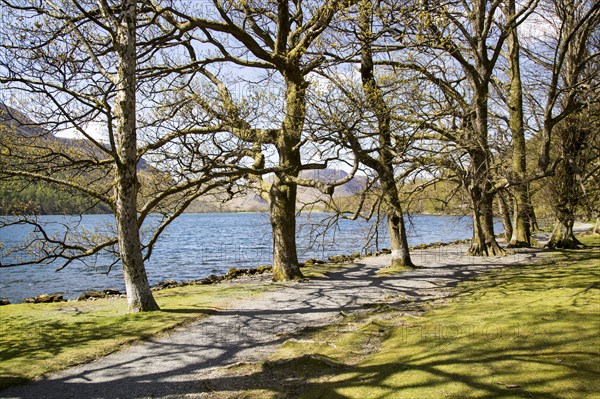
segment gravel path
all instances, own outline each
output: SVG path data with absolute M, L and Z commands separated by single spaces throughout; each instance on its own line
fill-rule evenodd
M 324 278 L 297 283 L 280 284 L 278 288 L 257 296 L 230 304 L 229 308 L 189 326 L 125 349 L 90 363 L 72 368 L 27 385 L 13 388 L 0 392 L 1 398 L 129 398 L 202 397 L 208 390 L 206 380 L 216 368 L 239 362 L 257 361 L 266 357 L 292 334 L 308 327 L 330 324 L 335 321 L 339 314 L 362 310 L 375 303 L 391 303 L 409 300 L 416 302 L 432 300 L 447 295 L 447 288 L 488 269 L 510 264 L 525 263 L 544 254 L 541 250 L 523 250 L 508 256 L 496 258 L 475 258 L 464 255 L 467 249 L 466 245 L 454 245 L 412 252 L 413 261 L 422 268 L 392 277 L 378 278 L 375 273 L 390 262 L 388 256 L 365 258 Z

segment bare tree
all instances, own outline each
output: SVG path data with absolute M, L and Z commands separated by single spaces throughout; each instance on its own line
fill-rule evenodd
M 506 237 L 512 247 L 530 247 L 532 243 L 530 221 L 531 211 L 531 202 L 528 195 L 526 149 L 526 144 L 524 118 L 523 91 L 521 73 L 521 53 L 519 35 L 519 25 L 514 17 L 517 13 L 515 0 L 508 0 L 504 8 L 507 20 L 511 21 L 512 26 L 509 27 L 507 42 L 508 49 L 507 53 L 509 76 L 510 82 L 507 89 L 507 102 L 509 117 L 509 125 L 512 141 L 512 175 L 514 198 L 514 213 L 512 226 L 513 228 L 510 232 L 505 229 Z
M 594 105 L 598 100 L 598 59 L 600 55 L 598 40 L 600 24 L 600 4 L 591 1 L 552 0 L 542 2 L 535 16 L 544 28 L 536 38 L 530 38 L 525 53 L 537 68 L 534 76 L 529 78 L 543 90 L 544 104 L 537 100 L 538 91 L 533 91 L 528 95 L 538 121 L 541 141 L 538 167 L 541 172 L 554 175 L 551 179 L 553 189 L 553 205 L 557 218 L 554 233 L 548 245 L 556 247 L 578 245 L 572 233 L 575 209 L 581 201 L 581 196 L 578 192 L 583 189 L 584 175 L 582 161 L 590 132 L 581 122 L 580 115 L 588 114 L 593 122 Z M 556 128 L 558 135 L 553 134 Z M 557 151 L 551 151 L 555 146 Z M 572 200 L 566 199 L 570 195 Z
M 163 7 L 157 3 L 154 8 L 189 41 L 190 58 L 194 60 L 196 51 L 194 45 L 202 42 L 217 53 L 200 71 L 210 76 L 216 85 L 221 87 L 222 102 L 225 106 L 227 128 L 241 140 L 252 144 L 255 151 L 255 167 L 262 168 L 267 160 L 263 151 L 267 148 L 275 148 L 277 164 L 272 183 L 260 185 L 268 195 L 273 238 L 274 280 L 286 280 L 302 278 L 298 262 L 296 243 L 296 202 L 298 185 L 316 187 L 331 195 L 334 186 L 348 181 L 351 177 L 338 181 L 326 183 L 300 177 L 300 171 L 308 169 L 323 169 L 327 167 L 327 159 L 313 164 L 302 159 L 302 148 L 305 143 L 303 134 L 306 115 L 307 92 L 310 82 L 307 76 L 324 61 L 321 56 L 312 52 L 320 35 L 327 27 L 338 11 L 347 6 L 342 2 L 329 0 L 309 3 L 281 1 L 270 3 L 238 1 L 214 2 L 202 11 L 207 15 L 199 15 L 198 10 L 186 10 L 177 6 Z M 214 72 L 208 71 L 208 63 L 219 70 L 229 65 L 235 66 L 250 74 L 252 70 L 276 74 L 283 86 L 281 116 L 277 123 L 262 120 L 252 124 L 249 118 L 242 118 L 240 107 L 230 100 L 226 84 Z M 226 43 L 236 43 L 229 47 Z
M 490 145 L 489 103 L 491 83 L 508 34 L 520 22 L 534 2 L 528 2 L 516 13 L 504 19 L 500 18 L 500 3 L 484 0 L 461 2 L 427 1 L 417 5 L 423 18 L 415 24 L 396 24 L 395 30 L 399 43 L 396 47 L 405 54 L 404 60 L 400 54 L 386 64 L 414 71 L 431 83 L 429 91 L 438 93 L 438 101 L 448 103 L 443 119 L 424 112 L 420 125 L 429 128 L 433 133 L 430 138 L 437 136 L 443 142 L 454 143 L 457 150 L 469 155 L 467 164 L 459 157 L 460 164 L 454 168 L 470 195 L 473 214 L 473 239 L 469 252 L 474 255 L 494 256 L 504 252 L 496 242 L 493 225 L 493 199 L 496 192 L 502 185 L 495 177 L 493 155 Z M 409 50 L 418 52 L 413 56 L 406 55 Z M 454 114 L 449 112 L 454 107 Z
M 598 170 L 598 148 L 594 143 L 598 142 L 599 116 L 595 107 L 583 110 L 564 119 L 555 128 L 554 149 L 553 151 L 560 161 L 555 168 L 554 173 L 545 183 L 543 190 L 546 198 L 550 199 L 549 204 L 553 210 L 557 220 L 550 239 L 546 245 L 550 248 L 577 248 L 584 245 L 574 236 L 573 227 L 577 213 L 581 211 L 590 215 L 591 206 L 598 201 L 593 198 L 599 194 L 592 186 L 598 182 L 590 181 Z
M 39 244 L 35 254 L 16 263 L 52 263 L 59 260 L 61 267 L 105 253 L 114 254 L 122 265 L 130 312 L 157 310 L 158 306 L 152 295 L 144 265 L 161 233 L 194 199 L 215 187 L 227 186 L 240 176 L 252 171 L 243 167 L 248 148 L 226 135 L 218 120 L 204 113 L 182 96 L 197 84 L 197 79 L 181 70 L 173 59 L 172 31 L 157 25 L 153 11 L 135 0 L 124 0 L 115 3 L 72 0 L 58 4 L 51 1 L 38 4 L 17 0 L 2 0 L 3 7 L 8 14 L 2 30 L 2 56 L 0 70 L 0 81 L 3 85 L 3 97 L 29 117 L 24 123 L 37 134 L 24 134 L 10 129 L 2 135 L 1 177 L 22 184 L 44 182 L 58 189 L 81 193 L 95 201 L 108 204 L 115 217 L 116 233 L 90 236 L 67 231 L 60 236 L 52 235 L 36 218 L 25 215 L 11 218 L 2 225 L 27 224 L 35 227 L 39 235 L 34 242 Z M 68 131 L 80 138 L 69 142 L 56 138 L 55 133 Z M 153 213 L 162 214 L 160 221 L 151 226 L 147 216 Z M 146 242 L 142 242 L 141 229 L 153 227 Z M 94 126 L 101 126 L 101 138 L 91 131 Z M 31 248 L 31 241 L 23 249 Z
M 348 9 L 344 16 L 333 28 L 326 39 L 328 49 L 327 54 L 334 62 L 326 69 L 322 68 L 319 72 L 323 77 L 327 90 L 322 99 L 315 100 L 313 105 L 319 115 L 311 121 L 312 129 L 325 138 L 351 150 L 359 161 L 373 173 L 373 180 L 362 194 L 351 217 L 356 219 L 361 213 L 368 217 L 381 211 L 387 221 L 392 254 L 391 267 L 412 267 L 404 218 L 403 206 L 398 185 L 401 173 L 396 168 L 404 162 L 403 158 L 410 147 L 412 129 L 402 125 L 396 117 L 401 108 L 398 99 L 403 83 L 392 77 L 393 73 L 390 68 L 380 67 L 381 71 L 376 71 L 375 60 L 388 56 L 381 49 L 385 31 L 380 30 L 382 25 L 377 16 L 376 8 L 370 0 L 363 0 L 358 2 L 358 7 Z M 367 201 L 367 197 L 378 195 L 378 201 Z M 381 84 L 377 79 L 386 81 Z M 349 209 L 340 209 L 344 213 Z

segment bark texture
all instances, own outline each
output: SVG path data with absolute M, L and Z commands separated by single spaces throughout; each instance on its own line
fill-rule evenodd
M 372 157 L 369 151 L 362 151 L 358 149 L 358 145 L 354 145 L 356 154 L 363 163 L 377 172 L 381 183 L 382 197 L 387 210 L 387 220 L 392 254 L 391 267 L 414 267 L 410 255 L 405 225 L 403 215 L 403 210 L 394 174 L 394 163 L 392 133 L 391 129 L 392 115 L 383 93 L 376 80 L 374 72 L 374 65 L 371 47 L 372 40 L 370 27 L 372 16 L 372 5 L 370 0 L 361 0 L 359 15 L 361 50 L 361 63 L 360 70 L 363 90 L 366 96 L 368 106 L 377 120 L 377 131 L 373 138 L 378 141 L 377 158 Z
M 498 203 L 504 229 L 506 239 L 508 240 L 513 234 L 513 227 L 512 223 L 511 216 L 510 198 L 507 198 L 507 193 L 501 191 L 498 195 Z
M 473 89 L 477 89 L 475 99 L 475 111 L 473 120 L 468 122 L 468 131 L 471 136 L 469 140 L 470 144 L 469 151 L 471 162 L 469 169 L 469 176 L 467 189 L 471 198 L 473 214 L 473 236 L 469 254 L 475 256 L 499 256 L 504 254 L 504 250 L 498 245 L 495 236 L 493 224 L 493 189 L 491 181 L 490 160 L 490 154 L 488 142 L 488 107 L 487 100 L 489 92 L 487 85 L 476 84 Z
M 286 174 L 297 178 L 301 166 L 300 147 L 301 136 L 306 112 L 306 91 L 307 85 L 300 70 L 292 68 L 284 74 L 286 81 L 286 112 L 281 131 L 276 144 L 279 157 L 279 164 L 286 169 L 286 173 L 280 173 L 276 175 L 269 193 L 272 231 L 273 237 L 273 281 L 303 279 L 297 256 L 296 237 L 296 208 L 297 184 L 286 179 Z
M 115 211 L 118 233 L 118 240 L 128 302 L 129 311 L 134 312 L 160 310 L 152 295 L 143 261 L 137 215 L 137 198 L 139 187 L 137 172 L 138 157 L 137 152 L 136 117 L 136 2 L 132 0 L 125 0 L 117 31 L 115 47 L 118 55 L 117 76 L 117 93 L 114 106 L 115 118 L 117 122 L 115 139 L 117 158 L 115 186 Z
M 585 246 L 574 236 L 573 229 L 574 222 L 575 220 L 574 215 L 564 214 L 556 219 L 552 234 L 546 246 L 547 247 L 553 249 L 579 249 Z
M 513 228 L 512 233 L 506 237 L 510 242 L 510 247 L 531 247 L 531 230 L 529 214 L 530 202 L 528 196 L 527 184 L 525 183 L 527 175 L 526 160 L 526 149 L 525 132 L 523 118 L 523 97 L 520 64 L 520 46 L 516 21 L 512 22 L 507 40 L 509 57 L 510 86 L 508 94 L 509 124 L 512 135 L 513 146 L 512 163 L 513 178 L 518 182 L 513 188 L 515 205 Z M 507 19 L 514 19 L 516 12 L 515 0 L 508 0 Z

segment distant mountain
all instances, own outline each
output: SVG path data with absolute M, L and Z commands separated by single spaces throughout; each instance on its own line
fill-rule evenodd
M 188 207 L 187 212 L 195 213 L 220 212 L 268 212 L 270 203 L 255 192 L 248 189 L 228 201 L 224 195 L 211 195 L 203 197 L 195 201 Z M 330 199 L 327 195 L 315 188 L 299 186 L 297 197 L 299 206 L 306 204 L 312 204 L 317 209 L 325 209 L 325 204 Z M 354 196 L 360 193 L 366 186 L 367 179 L 363 176 L 356 176 L 348 182 L 334 189 L 334 198 L 346 198 Z M 320 180 L 326 182 L 331 182 L 345 177 L 349 174 L 343 170 L 325 169 L 320 170 L 306 170 L 301 173 L 301 177 L 309 179 Z M 272 176 L 266 176 L 264 180 L 268 183 L 272 182 Z
M 232 199 L 227 199 L 226 195 L 212 194 L 206 195 L 194 201 L 185 211 L 189 213 L 210 213 L 233 212 L 267 212 L 269 209 L 269 203 L 257 194 L 251 191 L 238 195 Z
M 22 137 L 42 137 L 50 142 L 58 142 L 87 151 L 101 158 L 107 155 L 88 141 L 84 139 L 58 137 L 44 129 L 37 123 L 33 121 L 27 116 L 19 111 L 0 102 L 0 126 L 4 126 L 9 129 L 0 129 L 0 134 L 9 133 L 13 132 Z M 151 168 L 145 159 L 141 158 L 138 164 L 138 169 L 145 170 Z
M 111 211 L 107 204 L 99 204 L 90 206 L 96 202 L 83 194 L 61 189 L 57 186 L 39 181 L 31 182 L 22 181 L 16 187 L 11 184 L 0 180 L 0 214 L 9 214 L 22 211 L 44 214 L 50 214 L 107 213 Z M 96 157 L 100 159 L 108 156 L 96 146 L 84 139 L 56 137 L 53 133 L 47 130 L 23 113 L 0 102 L 0 136 L 28 138 L 36 145 L 51 147 L 66 146 L 73 149 L 84 157 Z M 152 173 L 152 167 L 142 158 L 138 164 L 138 169 Z
M 37 125 L 29 118 L 19 111 L 11 107 L 6 106 L 4 103 L 0 102 L 0 125 L 7 127 L 6 131 L 14 131 L 19 135 L 28 137 L 41 136 L 45 135 L 46 131 Z
M 268 202 L 255 192 L 249 190 L 230 199 L 226 195 L 214 194 L 205 196 L 193 202 L 186 212 L 259 212 L 268 211 L 269 207 Z M 6 132 L 12 132 L 25 137 L 44 137 L 49 140 L 53 140 L 96 153 L 101 157 L 106 156 L 85 140 L 68 138 L 59 138 L 42 128 L 25 115 L 17 110 L 0 103 L 0 124 L 10 128 L 0 130 Z M 366 187 L 366 178 L 362 176 L 356 176 L 348 182 L 334 189 L 334 197 L 339 198 L 351 197 L 361 192 Z M 328 182 L 342 179 L 348 175 L 346 171 L 333 169 L 303 170 L 300 177 Z M 298 187 L 298 204 L 317 204 L 321 200 L 325 202 L 330 198 L 317 189 L 309 187 Z M 138 166 L 142 170 L 152 171 L 152 167 L 142 158 Z M 39 208 L 44 210 L 43 203 L 48 194 L 40 197 L 37 193 L 34 202 L 40 203 Z M 314 205 L 318 208 L 325 208 L 325 204 Z M 266 182 L 272 181 L 272 177 L 266 176 Z M 48 192 L 48 188 L 43 188 L 42 192 Z M 61 203 L 57 199 L 50 202 Z M 6 200 L 7 192 L 5 188 L 4 193 Z

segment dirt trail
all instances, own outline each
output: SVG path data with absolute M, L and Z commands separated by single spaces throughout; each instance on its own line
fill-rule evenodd
M 375 303 L 390 303 L 409 300 L 414 302 L 431 300 L 447 295 L 448 288 L 488 269 L 505 265 L 530 262 L 533 258 L 543 256 L 543 251 L 536 249 L 519 251 L 509 256 L 497 258 L 475 258 L 464 255 L 467 249 L 466 245 L 455 245 L 412 252 L 413 261 L 421 268 L 393 277 L 377 277 L 376 272 L 390 261 L 388 256 L 365 258 L 324 278 L 297 283 L 288 283 L 258 296 L 232 303 L 228 309 L 164 336 L 133 346 L 90 363 L 72 368 L 27 385 L 0 392 L 0 397 L 21 398 L 75 398 L 204 397 L 209 394 L 206 379 L 215 368 L 240 362 L 261 360 L 274 351 L 289 335 L 308 327 L 330 324 L 339 316 L 340 312 L 349 313 L 362 310 Z

